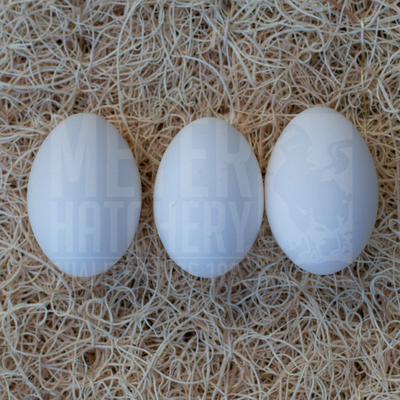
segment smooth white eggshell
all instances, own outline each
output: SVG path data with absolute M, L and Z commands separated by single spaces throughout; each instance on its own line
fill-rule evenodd
M 330 274 L 343 269 L 357 258 L 367 243 L 373 229 L 377 213 L 378 199 L 377 175 L 372 157 L 364 140 L 352 124 L 344 117 L 332 109 L 321 107 L 315 107 L 302 112 L 293 119 L 283 131 L 274 148 L 267 169 L 265 190 L 266 196 L 266 212 L 273 235 L 282 249 L 293 262 L 304 270 L 317 274 Z
M 92 276 L 105 271 L 117 262 L 126 251 L 133 239 L 139 220 L 141 205 L 141 186 L 139 172 L 134 158 L 127 144 L 118 131 L 102 117 L 92 114 L 78 114 L 69 117 L 63 121 L 50 133 L 41 146 L 33 163 L 28 186 L 28 210 L 30 223 L 38 243 L 50 260 L 60 269 L 70 275 L 82 277 Z
M 181 130 L 169 145 L 161 161 L 157 175 L 154 192 L 154 215 L 158 233 L 169 255 L 180 267 L 194 275 L 202 277 L 214 277 L 224 274 L 238 264 L 246 255 L 256 239 L 262 219 L 263 211 L 263 184 L 260 169 L 255 155 L 247 141 L 233 126 L 222 120 L 214 118 L 202 118 L 191 123 Z

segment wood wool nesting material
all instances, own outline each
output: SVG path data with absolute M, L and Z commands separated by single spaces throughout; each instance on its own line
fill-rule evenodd
M 396 399 L 400 399 L 400 253 L 399 249 L 400 107 L 400 9 L 397 1 L 290 0 L 286 1 L 77 1 L 4 1 L 0 12 L 0 399 Z M 197 278 L 181 270 L 169 258 L 158 237 L 153 218 L 152 190 L 160 160 L 172 138 L 189 122 L 209 115 L 227 120 L 244 135 L 254 151 L 264 175 L 272 149 L 285 126 L 301 111 L 316 105 L 333 108 L 350 120 L 366 141 L 376 165 L 379 182 L 379 207 L 375 228 L 367 246 L 354 264 L 341 272 L 323 277 L 303 272 L 286 257 L 273 238 L 265 215 L 257 240 L 246 258 L 228 274 L 211 280 Z M 136 236 L 124 257 L 109 271 L 89 279 L 76 279 L 61 273 L 45 256 L 33 236 L 27 213 L 27 186 L 32 163 L 47 134 L 66 117 L 85 111 L 103 116 L 121 133 L 135 156 L 141 175 L 143 195 L 142 212 Z

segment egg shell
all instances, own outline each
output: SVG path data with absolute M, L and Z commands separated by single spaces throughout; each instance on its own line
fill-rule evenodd
M 221 119 L 213 118 L 202 118 L 191 123 L 181 130 L 169 145 L 161 161 L 157 175 L 154 192 L 154 214 L 156 226 L 163 245 L 171 258 L 182 268 L 193 275 L 201 277 L 214 277 L 226 273 L 239 263 L 246 255 L 256 239 L 262 219 L 264 199 L 263 194 L 263 182 L 258 162 L 248 142 L 234 127 Z
M 81 277 L 93 276 L 105 271 L 117 262 L 126 251 L 132 240 L 138 224 L 141 206 L 141 186 L 139 172 L 131 151 L 120 133 L 102 117 L 92 114 L 83 113 L 70 116 L 59 124 L 47 137 L 41 146 L 34 160 L 29 178 L 28 193 L 28 209 L 30 224 L 39 245 L 50 260 L 60 269 L 70 275 Z
M 293 262 L 304 270 L 317 274 L 327 274 L 334 273 L 346 267 L 359 256 L 369 239 L 376 220 L 378 201 L 378 187 L 377 176 L 373 160 L 366 143 L 353 125 L 343 116 L 330 108 L 315 107 L 299 113 L 285 128 L 274 147 L 267 169 L 265 191 L 267 217 L 273 234 L 280 247 Z

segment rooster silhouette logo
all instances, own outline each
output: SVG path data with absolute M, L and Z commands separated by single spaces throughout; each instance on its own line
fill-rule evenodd
M 349 169 L 350 161 L 344 150 L 353 147 L 353 140 L 341 140 L 331 143 L 327 149 L 330 159 L 329 164 L 321 168 L 317 168 L 313 163 L 309 161 L 312 150 L 312 141 L 306 132 L 301 129 L 296 129 L 294 136 L 280 145 L 280 150 L 284 152 L 286 158 L 284 163 L 277 172 L 274 181 L 274 188 L 281 198 L 288 206 L 289 216 L 297 228 L 308 236 L 307 246 L 310 256 L 325 255 L 343 246 L 350 247 L 349 239 L 352 236 L 338 229 L 349 220 L 349 210 L 352 200 L 351 190 L 348 194 L 340 187 L 336 179 L 340 179 L 340 175 Z M 304 246 L 299 246 L 298 250 L 304 250 Z M 317 240 L 315 233 L 319 236 Z

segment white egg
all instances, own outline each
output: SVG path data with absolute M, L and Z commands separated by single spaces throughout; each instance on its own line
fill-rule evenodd
M 375 224 L 378 202 L 378 192 L 377 175 L 372 157 L 364 140 L 352 124 L 339 113 L 329 108 L 315 107 L 302 112 L 290 122 L 281 135 L 271 155 L 266 176 L 266 212 L 273 235 L 282 249 L 293 262 L 304 270 L 317 274 L 330 274 L 343 269 L 357 258 L 367 243 Z
M 141 186 L 139 172 L 134 158 L 127 144 L 117 130 L 102 117 L 92 114 L 78 114 L 65 119 L 50 133 L 41 146 L 33 163 L 28 186 L 28 210 L 30 223 L 38 243 L 50 260 L 60 269 L 70 275 L 82 277 L 92 276 L 105 271 L 117 262 L 126 251 L 133 239 L 139 220 L 141 205 Z
M 238 264 L 246 255 L 256 239 L 261 224 L 263 212 L 263 184 L 260 169 L 255 155 L 247 141 L 233 126 L 222 120 L 214 118 L 202 118 L 191 123 L 181 130 L 169 145 L 161 161 L 157 175 L 154 192 L 154 214 L 156 226 L 162 242 L 170 257 L 182 268 L 193 275 L 203 277 L 214 277 L 224 274 Z

